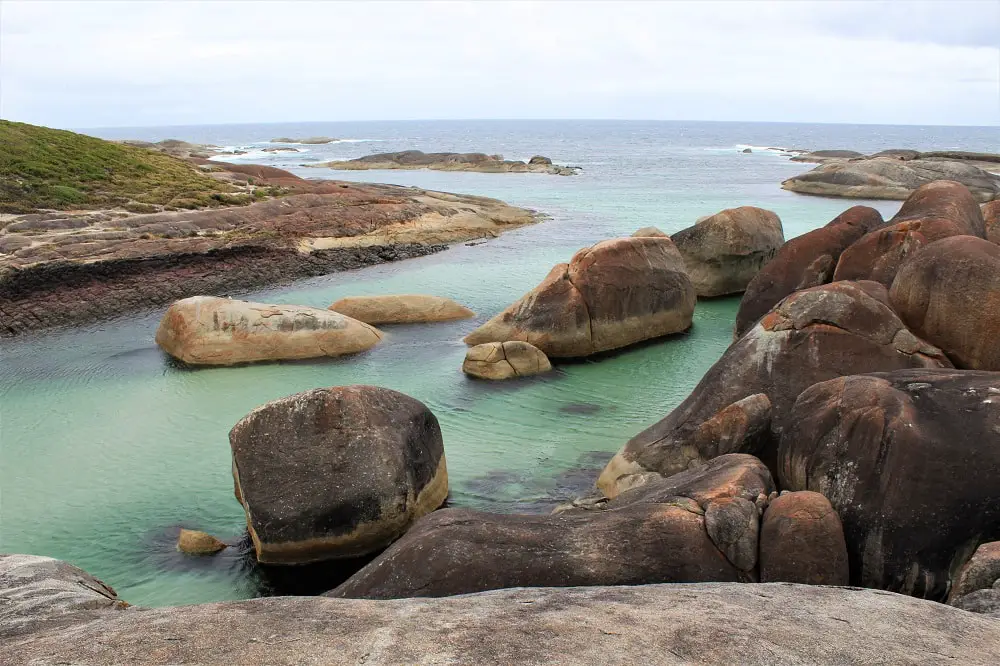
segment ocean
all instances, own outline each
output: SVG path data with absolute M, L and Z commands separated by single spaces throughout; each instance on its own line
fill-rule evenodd
M 269 400 L 320 386 L 370 383 L 402 391 L 426 403 L 442 423 L 451 487 L 450 505 L 502 512 L 549 511 L 557 503 L 588 491 L 601 467 L 628 438 L 665 415 L 684 398 L 730 343 L 738 297 L 699 301 L 690 332 L 588 361 L 561 364 L 549 375 L 504 384 L 468 380 L 459 370 L 466 350 L 460 338 L 537 284 L 555 263 L 568 260 L 577 249 L 651 225 L 672 233 L 724 208 L 754 204 L 779 214 L 787 239 L 823 225 L 852 204 L 868 203 L 890 217 L 900 202 L 867 202 L 808 197 L 780 190 L 780 181 L 814 166 L 794 162 L 767 147 L 875 151 L 888 148 L 953 149 L 1000 152 L 1000 134 L 995 127 L 917 127 L 742 123 L 585 121 L 418 121 L 239 125 L 77 130 L 107 139 L 180 139 L 249 151 L 225 160 L 277 165 L 305 177 L 380 182 L 494 197 L 548 214 L 546 221 L 473 246 L 461 245 L 432 256 L 311 279 L 245 294 L 248 299 L 325 307 L 343 296 L 388 293 L 426 293 L 454 298 L 479 313 L 474 320 L 443 324 L 385 327 L 388 339 L 368 353 L 339 359 L 195 370 L 173 364 L 152 342 L 162 308 L 90 326 L 4 340 L 0 362 L 0 551 L 41 554 L 70 561 L 108 582 L 130 603 L 156 606 L 239 599 L 273 591 L 234 549 L 208 559 L 183 556 L 173 548 L 179 525 L 238 542 L 245 528 L 243 511 L 234 497 L 227 432 L 247 411 Z M 335 172 L 301 165 L 402 149 L 499 153 L 512 160 L 540 154 L 584 169 L 578 176 L 410 171 Z M 271 137 L 320 135 L 349 139 L 292 153 L 262 153 Z

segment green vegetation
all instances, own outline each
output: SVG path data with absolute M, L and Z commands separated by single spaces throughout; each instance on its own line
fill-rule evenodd
M 211 178 L 189 163 L 158 152 L 103 140 L 71 132 L 22 123 L 0 120 L 0 213 L 26 213 L 41 209 L 87 209 L 122 206 L 134 212 L 156 210 L 152 207 L 197 208 L 244 204 L 252 201 L 255 195 L 240 192 L 233 186 Z

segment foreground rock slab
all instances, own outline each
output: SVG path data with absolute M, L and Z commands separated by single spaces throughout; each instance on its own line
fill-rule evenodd
M 1000 539 L 1000 507 L 997 491 L 1000 486 L 1000 373 L 941 369 L 923 369 L 838 378 L 811 386 L 798 397 L 779 449 L 779 477 L 783 488 L 816 491 L 826 496 L 841 518 L 848 548 L 852 583 L 944 601 L 960 565 L 980 543 Z
M 784 242 L 783 228 L 779 217 L 771 211 L 749 206 L 724 210 L 670 236 L 684 259 L 685 267 L 699 297 L 714 297 L 743 292 L 749 283 L 765 264 L 772 259 Z
M 206 296 L 197 296 L 177 301 L 168 308 L 156 332 L 156 343 L 171 356 L 191 365 L 221 366 L 252 362 L 302 359 L 358 353 L 375 346 L 383 335 L 373 327 L 335 312 L 302 306 L 265 304 Z
M 465 319 L 475 316 L 473 311 L 450 299 L 428 295 L 405 294 L 397 295 L 363 296 L 343 298 L 330 305 L 328 309 L 371 325 L 444 322 Z
M 9 559 L 20 557 L 55 562 L 32 556 L 0 556 L 0 598 L 14 602 L 0 605 L 0 663 L 11 666 L 46 663 L 147 665 L 189 663 L 226 666 L 236 663 L 280 665 L 324 664 L 570 664 L 612 666 L 639 664 L 682 665 L 700 663 L 764 666 L 798 663 L 846 664 L 869 663 L 936 664 L 946 660 L 973 666 L 992 666 L 1000 661 L 1000 620 L 913 598 L 879 591 L 783 584 L 707 584 L 618 587 L 512 589 L 450 598 L 385 601 L 349 600 L 320 597 L 280 597 L 169 608 L 87 610 L 59 617 L 58 598 L 36 606 L 16 600 L 17 570 Z M 42 581 L 42 590 L 57 588 L 63 578 Z M 109 600 L 90 590 L 93 598 Z
M 629 237 L 605 241 L 577 252 L 568 264 L 557 264 L 536 288 L 464 338 L 468 345 L 517 340 L 529 342 L 551 358 L 582 357 L 627 346 L 645 340 L 680 332 L 689 329 L 696 301 L 695 291 L 685 270 L 683 259 L 670 239 L 665 237 Z
M 330 559 L 356 557 L 380 550 L 404 533 L 413 521 L 441 506 L 448 494 L 447 470 L 440 427 L 436 418 L 423 403 L 396 391 L 372 386 L 345 386 L 307 391 L 261 405 L 236 424 L 230 432 L 235 494 L 244 507 L 258 561 L 269 564 L 300 564 Z
M 510 341 L 502 343 L 496 342 L 477 345 L 468 350 L 462 369 L 465 374 L 482 379 L 499 380 L 536 375 L 550 371 L 552 366 L 545 354 L 529 343 L 520 341 Z

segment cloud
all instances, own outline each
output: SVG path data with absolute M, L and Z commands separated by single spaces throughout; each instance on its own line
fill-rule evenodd
M 5 2 L 0 9 L 0 116 L 69 127 L 320 120 L 440 118 L 637 118 L 946 124 L 997 124 L 1000 119 L 1000 46 L 989 23 L 1000 21 L 1000 1 L 889 3 L 716 2 L 712 3 L 489 3 L 485 2 L 317 3 L 267 2 L 77 3 Z

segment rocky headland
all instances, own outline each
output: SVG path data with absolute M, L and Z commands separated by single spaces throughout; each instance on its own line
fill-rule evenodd
M 816 151 L 791 157 L 792 161 L 821 163 L 813 170 L 785 180 L 782 184 L 783 189 L 804 194 L 835 197 L 904 200 L 920 186 L 936 180 L 950 180 L 959 182 L 968 187 L 978 202 L 988 202 L 1000 197 L 1000 155 L 957 151 L 942 151 L 922 152 L 905 149 L 892 149 L 869 155 L 843 150 Z
M 322 136 L 316 136 L 314 137 L 303 137 L 299 138 L 285 137 L 279 137 L 270 139 L 270 143 L 294 144 L 313 145 L 322 145 L 340 141 L 340 139 Z
M 555 165 L 551 159 L 543 156 L 534 156 L 528 162 L 505 160 L 499 155 L 488 155 L 484 153 L 426 153 L 416 150 L 409 150 L 400 152 L 374 154 L 350 160 L 326 162 L 306 165 L 312 167 L 345 170 L 427 169 L 445 171 L 466 171 L 492 173 L 539 173 L 555 175 L 575 175 L 581 167 Z
M 193 157 L 183 160 L 165 154 L 60 131 L 4 121 L 0 128 L 15 150 L 2 156 L 0 195 L 0 333 L 11 334 L 65 324 L 78 324 L 166 304 L 176 299 L 201 294 L 227 294 L 280 282 L 433 253 L 451 243 L 496 236 L 504 231 L 538 221 L 535 213 L 493 199 L 385 185 L 305 180 L 283 170 L 255 165 L 232 165 Z M 106 164 L 116 164 L 116 175 L 108 178 Z

